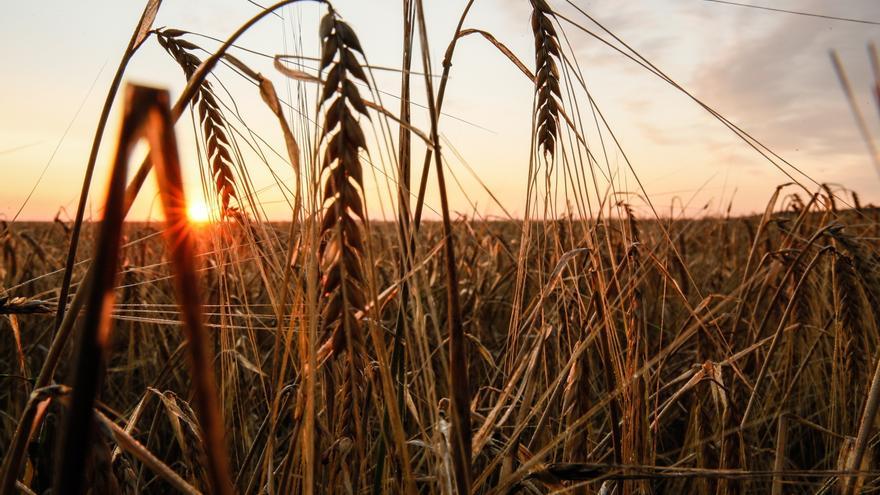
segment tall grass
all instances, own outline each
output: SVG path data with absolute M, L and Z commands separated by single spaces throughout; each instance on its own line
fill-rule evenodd
M 534 64 L 528 64 L 491 33 L 466 26 L 473 1 L 468 2 L 444 52 L 441 74 L 432 73 L 430 25 L 422 0 L 404 0 L 399 111 L 388 110 L 369 61 L 370 45 L 331 3 L 289 0 L 260 11 L 206 58 L 187 30 L 146 28 L 159 5 L 151 1 L 119 72 L 143 40 L 158 43 L 183 70 L 187 83 L 173 107 L 163 91 L 139 89 L 130 94 L 103 220 L 95 229 L 83 223 L 82 248 L 93 256 L 75 261 L 81 221 L 3 224 L 0 278 L 1 355 L 0 430 L 3 493 L 19 491 L 241 493 L 866 493 L 878 489 L 875 418 L 880 400 L 878 211 L 831 185 L 797 181 L 778 187 L 760 216 L 658 214 L 650 200 L 618 189 L 608 154 L 626 155 L 584 79 L 568 36 L 595 35 L 679 91 L 687 91 L 576 6 L 533 0 L 522 31 L 535 41 Z M 455 57 L 468 57 L 467 43 L 488 42 L 535 84 L 524 218 L 494 221 L 452 216 L 449 194 L 457 179 L 447 157 L 442 111 Z M 255 84 L 280 132 L 294 179 L 284 187 L 291 212 L 287 222 L 267 221 L 250 172 L 262 163 L 246 160 L 240 148 L 265 146 L 238 116 L 232 95 L 220 90 L 219 63 Z M 278 74 L 263 75 L 227 52 L 256 22 L 292 2 L 319 13 L 320 23 L 295 27 L 320 42 L 320 53 L 274 56 Z M 203 188 L 218 213 L 218 221 L 198 227 L 187 222 L 173 124 L 190 108 Z M 122 222 L 151 170 L 158 174 L 165 224 Z M 797 169 L 705 103 L 694 100 L 786 174 L 796 176 Z M 151 154 L 127 180 L 128 153 L 141 135 L 149 139 Z M 428 187 L 438 188 L 440 222 L 422 220 Z M 385 186 L 384 204 L 366 204 L 369 181 Z M 276 92 L 271 76 L 289 77 L 286 98 Z M 390 205 L 392 221 L 379 223 L 377 210 Z M 288 64 L 305 58 L 318 63 L 314 70 Z M 427 119 L 411 110 L 425 101 Z

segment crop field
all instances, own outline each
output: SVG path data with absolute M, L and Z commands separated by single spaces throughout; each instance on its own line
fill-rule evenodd
M 467 28 L 468 2 L 440 65 L 431 63 L 422 0 L 405 0 L 400 67 L 372 67 L 354 26 L 331 3 L 288 1 L 262 8 L 235 33 L 201 49 L 204 39 L 182 29 L 152 25 L 162 2 L 150 0 L 132 35 L 102 113 L 77 212 L 48 222 L 0 220 L 0 493 L 508 494 L 854 494 L 880 491 L 880 471 L 875 454 L 880 438 L 880 211 L 847 188 L 808 177 L 702 101 L 688 95 L 789 178 L 750 216 L 720 211 L 659 211 L 647 196 L 620 191 L 608 151 L 625 153 L 587 88 L 567 38 L 589 15 L 568 19 L 548 0 L 529 0 L 534 57 L 521 59 L 490 33 Z M 529 169 L 516 177 L 528 184 L 521 218 L 488 218 L 455 213 L 447 196 L 453 182 L 444 155 L 455 149 L 442 138 L 443 103 L 459 39 L 477 37 L 534 83 Z M 287 218 L 268 218 L 241 148 L 264 149 L 238 118 L 234 98 L 211 72 L 221 65 L 253 83 L 274 123 L 276 148 L 294 178 L 286 184 Z M 308 69 L 277 55 L 272 76 L 252 70 L 247 53 L 230 54 L 240 36 L 285 5 L 301 3 L 320 13 L 320 24 L 299 28 L 321 41 Z M 157 44 L 180 68 L 180 86 L 172 91 L 124 83 L 127 62 L 146 44 Z M 157 221 L 125 219 L 144 184 L 157 184 Z M 199 165 L 205 203 L 184 193 L 182 169 Z M 676 83 L 619 39 L 623 54 L 674 87 Z M 101 146 L 112 149 L 110 175 L 91 177 Z M 198 165 L 181 159 L 184 133 L 193 133 Z M 395 73 L 399 87 L 379 89 L 373 71 Z M 114 105 L 121 109 L 118 133 L 104 130 Z M 381 208 L 367 191 L 384 180 Z M 414 101 L 425 102 L 428 119 L 413 118 Z M 427 190 L 436 191 L 435 212 L 425 214 Z M 292 85 L 292 99 L 276 90 L 273 80 Z M 380 100 L 383 89 L 396 91 L 400 100 Z M 94 220 L 84 214 L 88 200 L 97 206 Z

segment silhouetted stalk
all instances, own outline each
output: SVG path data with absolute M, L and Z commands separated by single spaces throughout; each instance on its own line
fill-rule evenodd
M 83 492 L 86 463 L 94 438 L 95 431 L 92 409 L 104 372 L 104 357 L 110 341 L 110 316 L 115 297 L 115 289 L 122 232 L 124 196 L 128 157 L 135 143 L 146 115 L 143 106 L 129 100 L 126 105 L 124 118 L 104 209 L 93 265 L 101 268 L 95 275 L 89 287 L 85 312 L 78 345 L 76 370 L 73 381 L 73 393 L 57 456 L 59 463 L 55 483 L 55 492 L 61 494 L 78 494 Z
M 460 494 L 469 494 L 471 483 L 471 458 L 470 395 L 468 375 L 468 361 L 460 307 L 458 282 L 453 233 L 451 223 L 447 193 L 443 169 L 438 128 L 439 111 L 435 104 L 428 47 L 427 31 L 422 0 L 417 0 L 416 5 L 419 23 L 420 41 L 431 125 L 431 133 L 441 205 L 447 277 L 447 313 L 449 332 L 449 393 L 451 400 L 452 434 L 452 455 L 455 473 L 456 485 Z M 449 56 L 443 63 L 446 67 Z
M 148 138 L 152 151 L 167 227 L 164 232 L 171 255 L 178 305 L 186 333 L 191 364 L 195 406 L 205 444 L 207 470 L 212 493 L 232 494 L 223 430 L 223 422 L 218 409 L 211 353 L 202 323 L 202 312 L 196 270 L 194 241 L 186 217 L 186 207 L 176 142 L 167 92 L 140 87 L 131 87 L 126 96 L 126 108 L 114 163 L 93 265 L 99 267 L 90 286 L 77 354 L 77 364 L 71 402 L 58 453 L 59 465 L 54 490 L 60 494 L 82 494 L 87 459 L 92 448 L 95 424 L 92 409 L 101 383 L 112 333 L 110 319 L 114 301 L 123 223 L 125 215 L 125 182 L 130 154 L 142 135 Z
M 399 269 L 401 274 L 409 273 L 412 266 L 412 255 L 415 249 L 414 239 L 411 235 L 410 185 L 411 181 L 411 135 L 408 127 L 411 121 L 411 72 L 413 40 L 413 0 L 403 0 L 404 19 L 403 24 L 403 55 L 401 77 L 400 119 L 398 159 L 399 169 L 397 189 L 398 195 L 398 231 L 401 253 L 400 251 Z M 400 412 L 401 417 L 405 418 L 404 399 L 404 343 L 409 308 L 410 284 L 408 279 L 403 279 L 400 290 L 400 304 L 394 329 L 393 348 L 391 358 L 392 374 L 397 385 L 397 407 Z M 386 446 L 384 436 L 380 436 L 376 456 L 376 468 L 373 481 L 373 493 L 382 493 L 382 479 L 385 463 Z M 390 427 L 386 413 L 383 423 L 383 429 Z
M 442 63 L 443 67 L 435 103 L 438 122 L 444 99 L 447 83 L 452 65 L 452 59 L 454 51 L 462 31 L 463 24 L 475 0 L 469 0 L 465 7 L 461 16 L 452 40 L 448 46 Z M 430 170 L 432 155 L 432 148 L 428 148 L 425 155 L 414 214 L 413 227 L 414 231 L 418 232 L 420 225 L 423 208 L 428 176 Z
M 141 17 L 119 64 L 104 102 L 93 140 L 81 190 L 75 218 L 71 233 L 70 242 L 61 285 L 59 291 L 58 304 L 56 309 L 55 330 L 57 331 L 64 319 L 75 260 L 86 204 L 99 149 L 109 115 L 124 73 L 131 58 L 146 39 L 150 27 L 161 4 L 161 0 L 148 0 L 147 5 Z

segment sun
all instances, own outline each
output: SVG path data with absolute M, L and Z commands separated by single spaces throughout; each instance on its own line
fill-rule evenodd
M 207 205 L 201 201 L 191 201 L 187 207 L 187 216 L 192 223 L 205 223 L 210 221 L 210 211 Z

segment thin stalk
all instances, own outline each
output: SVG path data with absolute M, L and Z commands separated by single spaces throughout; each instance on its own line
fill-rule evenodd
M 830 54 L 831 61 L 840 83 L 860 133 L 863 139 L 876 170 L 880 175 L 880 155 L 871 135 L 864 117 L 857 103 L 851 86 L 849 80 L 837 54 L 834 50 Z
M 788 423 L 786 414 L 781 414 L 778 420 L 777 427 L 776 448 L 773 471 L 780 474 L 774 476 L 772 483 L 772 490 L 771 495 L 783 495 L 784 479 L 781 473 L 784 471 L 788 428 Z
M 761 367 L 745 409 L 740 424 L 740 428 L 745 428 L 749 415 L 758 396 L 761 386 L 766 378 L 774 354 L 778 347 L 781 336 L 785 327 L 785 322 L 795 305 L 797 297 L 809 274 L 819 261 L 822 255 L 830 250 L 831 246 L 825 246 L 818 251 L 807 265 L 800 278 L 797 282 L 789 300 L 781 316 L 766 356 L 764 362 Z M 793 267 L 797 264 L 812 244 L 816 237 L 827 229 L 821 229 L 813 238 L 802 251 L 798 257 L 789 268 L 782 280 L 787 279 L 793 271 Z M 880 385 L 878 385 L 878 393 L 880 393 Z
M 880 350 L 875 357 L 875 369 L 863 412 L 854 446 L 850 465 L 846 466 L 848 471 L 856 471 L 860 467 L 868 445 L 870 435 L 873 428 L 875 418 L 880 407 Z M 843 493 L 846 495 L 852 494 L 856 485 L 856 479 L 848 477 L 845 482 Z
M 399 266 L 401 274 L 409 273 L 412 266 L 412 257 L 415 239 L 411 237 L 410 196 L 411 170 L 411 134 L 409 128 L 411 120 L 411 73 L 413 38 L 413 0 L 403 0 L 404 20 L 403 25 L 404 31 L 401 82 L 399 142 L 398 213 L 398 231 L 401 251 Z M 409 280 L 404 278 L 400 291 L 400 304 L 396 321 L 391 360 L 392 371 L 397 387 L 397 405 L 388 407 L 397 407 L 401 416 L 405 418 L 404 399 L 404 349 L 403 345 L 409 304 Z M 376 467 L 373 483 L 373 493 L 382 493 L 382 479 L 385 465 L 386 451 L 384 436 L 380 436 L 376 457 Z M 387 413 L 383 423 L 383 429 L 390 428 Z
M 475 0 L 469 0 L 461 16 L 452 40 L 448 46 L 442 63 L 443 67 L 440 83 L 437 94 L 436 102 L 433 101 L 433 92 L 431 96 L 432 102 L 436 107 L 438 121 L 444 99 L 449 75 L 452 65 L 452 59 L 454 51 L 461 34 L 463 24 Z M 432 148 L 428 148 L 425 154 L 413 222 L 414 230 L 418 231 L 420 225 L 423 208 L 428 176 L 430 169 L 432 154 Z M 430 75 L 425 74 L 429 85 L 431 84 Z
M 85 471 L 95 432 L 93 408 L 103 378 L 105 358 L 109 347 L 111 331 L 110 317 L 114 300 L 124 216 L 125 191 L 128 159 L 141 132 L 147 115 L 149 104 L 129 93 L 124 118 L 112 169 L 109 189 L 104 204 L 104 217 L 102 221 L 92 266 L 101 267 L 95 274 L 88 291 L 86 309 L 81 329 L 71 401 L 57 456 L 59 461 L 55 483 L 55 492 L 61 494 L 77 494 L 84 493 Z
M 453 235 L 438 132 L 438 110 L 435 104 L 432 81 L 430 75 L 431 68 L 428 47 L 428 41 L 422 0 L 418 0 L 416 4 L 418 16 L 420 40 L 431 124 L 431 130 L 443 222 L 444 242 L 446 258 L 449 338 L 450 365 L 449 380 L 451 403 L 452 431 L 452 455 L 458 494 L 470 494 L 471 474 L 470 394 L 467 371 L 468 363 L 460 306 L 458 280 Z
M 80 234 L 83 221 L 86 203 L 101 142 L 109 115 L 124 73 L 130 60 L 146 38 L 145 32 L 149 29 L 162 1 L 148 0 L 147 4 L 119 64 L 104 102 L 93 140 L 82 186 L 73 227 L 71 231 L 71 237 L 57 305 L 54 327 L 57 332 L 64 319 Z
M 103 379 L 105 361 L 110 350 L 112 327 L 110 322 L 115 293 L 126 198 L 125 183 L 130 155 L 142 135 L 147 137 L 152 151 L 167 226 L 164 232 L 170 252 L 178 305 L 188 343 L 195 407 L 205 445 L 206 469 L 212 494 L 231 495 L 232 491 L 225 445 L 222 419 L 218 407 L 211 352 L 202 321 L 202 311 L 195 258 L 195 244 L 185 215 L 186 205 L 177 146 L 170 109 L 168 93 L 160 90 L 131 86 L 126 94 L 126 108 L 104 209 L 104 216 L 92 266 L 100 267 L 91 284 L 77 352 L 77 365 L 71 402 L 58 452 L 59 463 L 55 491 L 61 494 L 78 494 L 84 492 L 85 474 L 95 432 L 94 404 Z
M 202 432 L 209 482 L 212 493 L 229 495 L 233 493 L 222 418 L 217 397 L 217 390 L 213 369 L 213 357 L 209 338 L 204 327 L 200 285 L 196 269 L 195 243 L 192 230 L 187 227 L 186 206 L 177 145 L 173 129 L 173 121 L 167 102 L 167 93 L 149 89 L 145 94 L 153 95 L 157 104 L 150 113 L 149 137 L 152 149 L 158 148 L 159 153 L 154 153 L 160 194 L 167 225 L 165 235 L 173 268 L 176 297 L 188 344 L 195 409 Z

